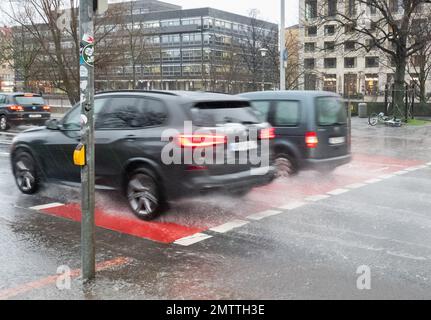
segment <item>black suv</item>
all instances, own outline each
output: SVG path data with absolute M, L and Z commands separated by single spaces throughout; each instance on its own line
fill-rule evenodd
M 46 104 L 44 100 L 40 95 L 31 93 L 18 93 L 0 93 L 0 131 L 5 131 L 12 126 L 25 124 L 44 125 L 47 120 L 50 119 L 50 107 Z
M 117 91 L 97 94 L 95 100 L 96 186 L 123 190 L 133 211 L 139 218 L 147 220 L 154 218 L 166 202 L 177 197 L 190 196 L 214 190 L 243 194 L 257 186 L 268 184 L 276 176 L 270 160 L 266 166 L 249 161 L 238 161 L 243 152 L 259 151 L 259 155 L 262 159 L 271 157 L 271 147 L 260 148 L 263 144 L 272 145 L 273 129 L 268 123 L 259 121 L 255 112 L 246 99 L 221 94 L 167 91 Z M 28 194 L 36 192 L 42 179 L 76 183 L 80 183 L 80 168 L 73 164 L 72 155 L 80 140 L 80 107 L 78 103 L 60 121 L 50 120 L 45 127 L 30 129 L 18 135 L 13 141 L 11 155 L 12 166 L 17 185 L 22 192 Z M 201 157 L 221 158 L 222 162 L 202 163 Z M 191 161 L 183 161 L 186 153 L 195 155 Z M 185 124 L 191 125 L 191 131 L 184 130 Z M 171 161 L 173 154 L 179 155 L 176 161 Z M 236 161 L 226 163 L 228 157 Z M 241 135 L 246 141 L 237 141 Z M 255 131 L 256 138 L 250 134 Z
M 261 113 L 261 120 L 269 122 L 275 129 L 276 136 L 274 142 L 275 162 L 277 169 L 277 174 L 281 176 L 288 176 L 295 173 L 301 169 L 312 169 L 325 172 L 329 172 L 339 166 L 351 162 L 351 127 L 348 109 L 344 102 L 338 94 L 322 91 L 266 91 L 247 93 L 239 95 L 250 100 L 253 107 Z

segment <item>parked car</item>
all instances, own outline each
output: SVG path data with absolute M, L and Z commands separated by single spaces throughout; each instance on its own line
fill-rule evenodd
M 347 107 L 339 95 L 331 92 L 317 91 L 264 91 L 241 94 L 241 96 L 250 100 L 254 108 L 260 112 L 262 121 L 268 121 L 275 129 L 276 136 L 274 141 L 275 159 L 278 176 L 288 176 L 296 173 L 301 169 L 313 169 L 321 171 L 330 171 L 341 165 L 351 162 L 351 130 Z
M 179 197 L 190 196 L 217 190 L 232 193 L 245 194 L 254 187 L 264 185 L 272 181 L 275 175 L 275 168 L 269 164 L 263 168 L 249 162 L 242 164 L 226 164 L 225 162 L 212 164 L 183 163 L 165 164 L 161 157 L 164 149 L 170 141 L 162 141 L 162 137 L 168 130 L 176 130 L 173 147 L 182 156 L 187 151 L 205 150 L 216 145 L 214 157 L 221 151 L 224 158 L 229 154 L 238 160 L 239 152 L 236 148 L 239 144 L 231 136 L 241 134 L 247 137 L 251 128 L 255 128 L 260 134 L 254 141 L 256 149 L 262 144 L 263 139 L 271 139 L 272 128 L 268 123 L 260 121 L 246 99 L 229 95 L 205 93 L 156 91 L 117 91 L 97 94 L 95 100 L 96 185 L 106 188 L 122 190 L 126 196 L 133 211 L 139 218 L 146 220 L 154 218 L 166 202 Z M 18 188 L 24 193 L 29 194 L 35 193 L 43 181 L 59 181 L 73 183 L 80 183 L 80 167 L 75 166 L 72 161 L 73 152 L 80 140 L 80 107 L 78 103 L 60 121 L 53 119 L 48 122 L 46 127 L 30 129 L 18 135 L 13 141 L 11 153 L 12 168 Z M 184 132 L 184 123 L 188 121 L 193 121 L 193 129 L 191 133 Z M 271 157 L 270 148 L 260 156 Z M 196 129 L 207 134 L 196 134 Z
M 16 92 L 12 93 L 0 93 L 0 131 L 7 131 L 10 127 L 24 124 L 37 125 L 44 125 L 51 115 L 50 108 L 39 94 L 27 93 L 19 93 Z

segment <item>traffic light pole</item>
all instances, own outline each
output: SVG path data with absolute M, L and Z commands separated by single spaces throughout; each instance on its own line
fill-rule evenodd
M 81 231 L 81 249 L 82 277 L 84 281 L 94 279 L 95 275 L 95 218 L 94 214 L 95 210 L 95 179 L 94 134 L 94 23 L 93 0 L 79 0 L 79 13 L 80 21 L 79 25 L 80 35 L 80 65 L 79 69 L 80 75 L 81 128 L 81 144 L 85 153 L 85 162 L 81 167 L 81 206 L 82 210 Z
M 285 52 L 286 48 L 285 41 L 286 43 L 285 36 L 285 0 L 279 0 L 281 1 L 280 8 L 281 15 L 280 16 L 280 40 L 279 38 L 280 45 L 279 43 L 280 49 L 280 63 L 279 61 L 280 67 L 280 90 L 286 90 L 285 64 L 286 60 L 285 59 Z

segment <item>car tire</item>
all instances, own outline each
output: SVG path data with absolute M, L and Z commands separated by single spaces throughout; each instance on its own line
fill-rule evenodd
M 40 185 L 40 181 L 38 173 L 37 164 L 35 160 L 31 154 L 25 151 L 18 151 L 13 157 L 13 172 L 17 186 L 20 191 L 25 194 L 35 194 L 39 189 Z
M 234 196 L 235 197 L 243 198 L 243 197 L 247 196 L 247 194 L 251 192 L 252 188 L 245 188 L 247 189 L 242 189 L 233 191 L 228 194 L 230 194 Z
M 129 205 L 133 212 L 139 219 L 147 221 L 152 220 L 158 216 L 163 206 L 160 194 L 160 189 L 155 180 L 148 172 L 145 168 L 137 168 L 129 176 L 126 188 L 126 194 Z
M 0 115 L 0 131 L 4 131 L 8 130 L 10 126 L 9 126 L 6 116 L 2 115 L 1 117 Z
M 276 169 L 276 178 L 286 178 L 295 175 L 298 171 L 297 164 L 294 158 L 291 156 L 287 154 L 278 154 L 275 158 L 274 162 Z

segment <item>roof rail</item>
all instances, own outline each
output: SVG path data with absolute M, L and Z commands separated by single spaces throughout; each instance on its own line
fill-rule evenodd
M 158 90 L 147 90 L 137 89 L 131 90 L 127 89 L 117 90 L 100 91 L 96 92 L 96 94 L 115 93 L 122 93 L 127 92 L 132 93 L 136 92 L 137 93 L 151 93 L 168 95 L 173 96 L 177 96 L 179 95 L 175 93 L 170 91 Z

